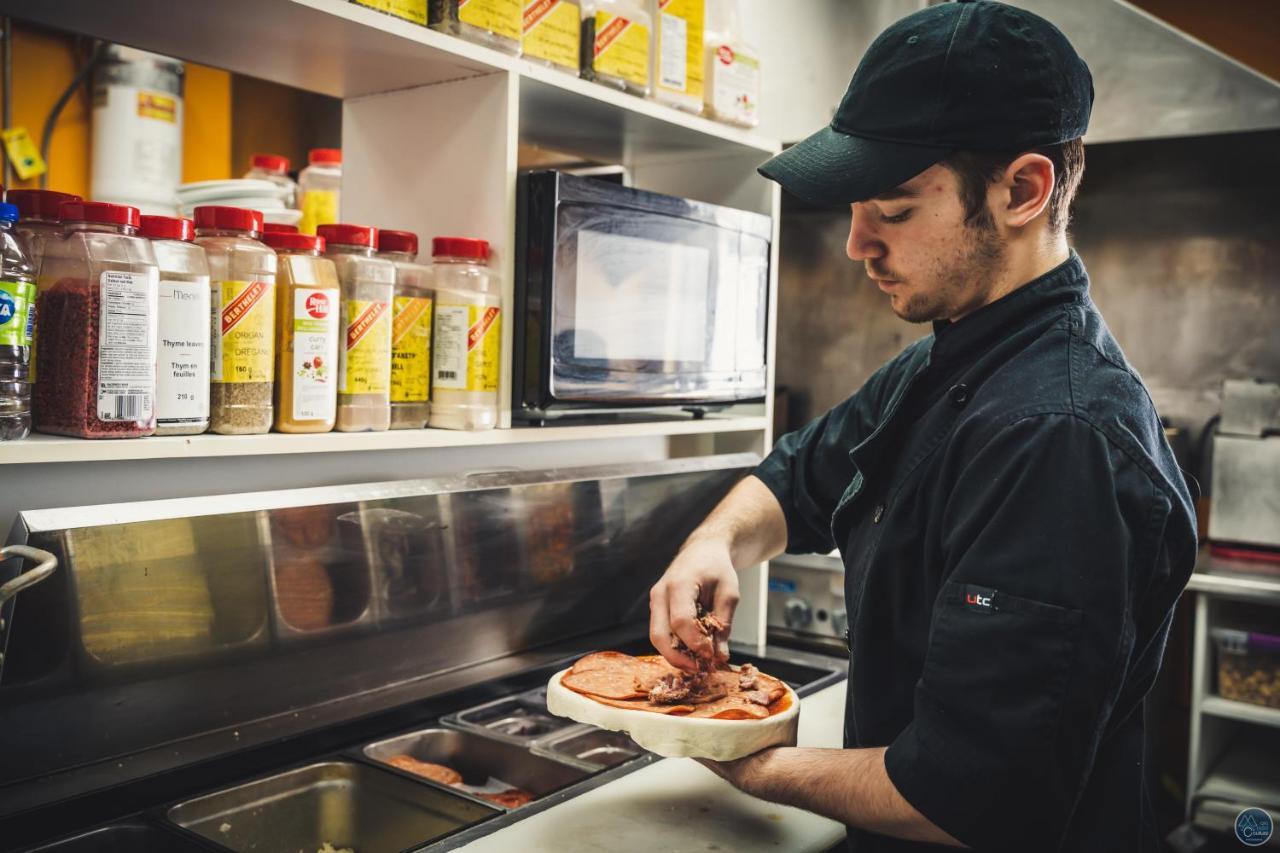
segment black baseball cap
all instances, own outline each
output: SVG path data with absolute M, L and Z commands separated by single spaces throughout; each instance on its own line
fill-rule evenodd
M 923 9 L 894 23 L 872 43 L 858 66 L 830 125 L 768 160 L 758 170 L 796 196 L 815 204 L 839 204 L 867 200 L 903 183 L 958 150 L 1020 151 L 1084 136 L 1094 96 L 1090 70 L 1061 31 L 1046 20 L 1030 12 L 990 0 L 961 0 Z

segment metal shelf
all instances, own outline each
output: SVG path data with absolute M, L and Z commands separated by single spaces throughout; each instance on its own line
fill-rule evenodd
M 1226 699 L 1220 696 L 1206 696 L 1201 703 L 1201 711 L 1206 715 L 1280 728 L 1280 709 Z
M 22 441 L 0 443 L 0 464 L 85 462 L 177 458 L 234 457 L 242 456 L 511 445 L 533 445 L 558 442 L 756 432 L 765 430 L 766 417 L 720 415 L 697 420 L 676 420 L 656 422 L 514 428 L 472 432 L 430 429 L 356 433 L 331 433 L 300 435 L 271 434 L 247 436 L 212 435 L 147 437 L 138 439 L 92 440 L 35 434 Z

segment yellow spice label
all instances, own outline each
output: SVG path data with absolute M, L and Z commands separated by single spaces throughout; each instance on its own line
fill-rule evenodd
M 517 41 L 521 39 L 522 4 L 520 0 L 458 0 L 458 15 L 461 22 L 496 34 Z
M 434 379 L 435 388 L 470 391 L 498 391 L 501 343 L 500 312 L 499 307 L 478 305 L 436 305 L 436 335 Z
M 658 19 L 655 23 L 655 37 L 658 42 L 655 87 L 663 91 L 702 98 L 704 93 L 704 40 L 705 0 L 658 0 Z
M 427 0 L 354 0 L 357 4 L 396 16 L 414 23 L 425 26 L 427 22 Z
M 349 300 L 344 302 L 342 308 L 345 339 L 341 354 L 340 380 L 339 391 L 344 394 L 387 394 L 390 386 L 391 314 L 390 302 Z
M 392 325 L 391 402 L 411 402 L 429 400 L 430 360 L 432 316 L 432 299 L 423 297 L 395 297 L 394 302 L 394 315 Z
M 580 25 L 580 6 L 565 0 L 526 0 L 523 18 L 523 54 L 573 69 L 579 66 Z
M 593 67 L 595 71 L 624 79 L 646 88 L 649 83 L 649 51 L 650 33 L 648 28 L 624 17 L 598 11 L 595 16 L 595 39 L 593 49 Z
M 337 223 L 338 217 L 339 195 L 337 191 L 329 190 L 309 190 L 303 195 L 301 206 L 303 214 L 298 228 L 301 233 L 314 235 L 319 225 Z
M 273 381 L 275 300 L 273 283 L 258 281 L 223 281 L 212 284 L 211 315 L 211 339 L 213 346 L 211 361 L 211 377 L 214 382 L 231 383 L 250 383 L 269 382 Z

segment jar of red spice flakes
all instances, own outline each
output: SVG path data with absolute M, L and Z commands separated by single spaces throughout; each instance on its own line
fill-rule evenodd
M 96 202 L 64 202 L 59 209 L 64 231 L 60 237 L 46 239 L 40 272 L 37 305 L 40 345 L 37 351 L 39 380 L 35 389 L 35 428 L 42 432 L 90 438 L 136 437 L 154 434 L 155 422 L 158 268 L 150 242 L 138 236 L 139 212 L 136 207 Z

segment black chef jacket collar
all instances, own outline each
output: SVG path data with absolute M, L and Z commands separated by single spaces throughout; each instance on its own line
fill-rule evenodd
M 954 364 L 995 343 L 1000 333 L 1018 325 L 1031 316 L 1054 306 L 1082 300 L 1088 294 L 1089 282 L 1085 267 L 1073 248 L 1067 260 L 1051 270 L 994 302 L 982 307 L 958 321 L 939 320 L 934 322 L 934 342 L 931 349 L 930 362 L 938 366 Z

